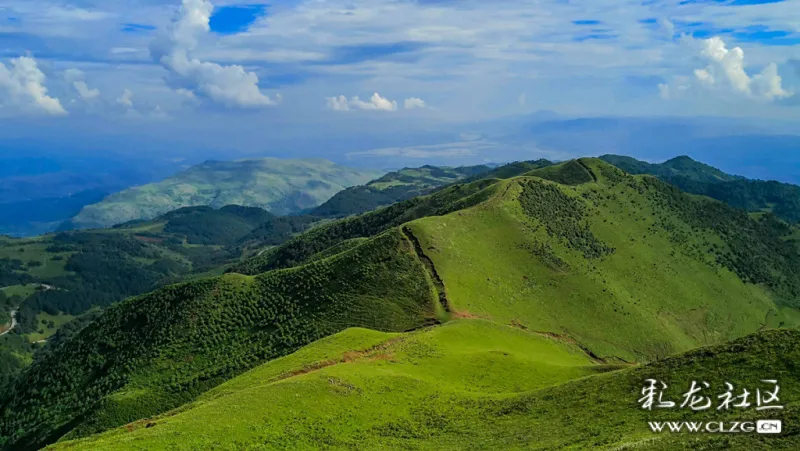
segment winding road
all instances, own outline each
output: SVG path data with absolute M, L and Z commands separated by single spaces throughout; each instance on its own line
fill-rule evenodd
M 16 318 L 17 310 L 15 309 L 10 312 L 11 320 L 11 324 L 9 328 L 4 331 L 0 333 L 0 337 L 12 331 L 17 324 Z
M 5 335 L 12 331 L 17 324 L 16 315 L 19 309 L 15 309 L 10 312 L 11 319 L 11 323 L 10 327 L 6 330 L 2 332 L 0 332 L 0 336 Z M 38 284 L 47 291 L 57 289 L 50 285 L 44 284 Z M 9 287 L 0 287 L 0 290 L 4 289 Z

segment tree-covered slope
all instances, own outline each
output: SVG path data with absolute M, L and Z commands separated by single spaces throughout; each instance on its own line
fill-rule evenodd
M 651 174 L 663 179 L 669 179 L 675 177 L 682 177 L 696 182 L 715 183 L 739 180 L 744 180 L 744 177 L 731 175 L 709 165 L 694 160 L 687 156 L 679 156 L 661 163 L 650 163 L 626 156 L 616 155 L 604 155 L 599 158 L 631 174 Z
M 148 221 L 136 221 L 108 229 L 61 233 L 28 239 L 0 238 L 0 328 L 10 323 L 10 311 L 16 311 L 16 326 L 0 339 L 0 392 L 8 379 L 29 363 L 32 354 L 42 348 L 52 348 L 86 324 L 85 318 L 75 318 L 89 311 L 95 312 L 127 297 L 144 293 L 163 285 L 211 271 L 221 272 L 221 265 L 236 260 L 252 246 L 258 248 L 282 243 L 309 227 L 317 219 L 305 216 L 279 217 L 256 207 L 227 206 L 218 210 L 208 207 L 186 207 Z M 75 324 L 61 332 L 61 327 L 74 320 Z
M 506 179 L 522 175 L 531 171 L 555 165 L 555 163 L 545 159 L 540 159 L 538 160 L 513 162 L 495 167 L 487 172 L 482 173 L 472 176 L 464 181 L 470 182 L 483 178 L 489 178 Z
M 271 272 L 253 278 L 232 274 L 168 287 L 110 307 L 99 319 L 40 361 L 34 363 L 0 401 L 0 430 L 7 449 L 32 449 L 68 434 L 75 436 L 100 431 L 174 408 L 210 388 L 263 361 L 292 352 L 306 344 L 349 327 L 364 327 L 388 331 L 402 331 L 419 327 L 435 319 L 438 307 L 424 269 L 407 239 L 395 229 L 342 254 L 295 269 Z
M 60 312 L 77 315 L 94 306 L 104 307 L 125 297 L 152 290 L 161 282 L 216 268 L 239 257 L 248 245 L 279 244 L 306 229 L 317 219 L 308 217 L 278 217 L 258 207 L 227 206 L 217 210 L 210 207 L 185 207 L 148 221 L 133 221 L 113 228 L 59 233 L 30 239 L 0 239 L 0 286 L 9 293 L 14 293 L 37 313 L 43 311 L 55 315 Z
M 707 196 L 752 212 L 770 212 L 787 221 L 794 223 L 800 222 L 800 186 L 774 181 L 753 180 L 727 174 L 715 168 L 695 161 L 688 157 L 679 157 L 660 164 L 653 164 L 622 156 L 606 155 L 600 158 L 632 174 L 651 174 L 687 192 Z
M 305 347 L 296 353 L 258 367 L 201 396 L 197 401 L 169 414 L 137 422 L 100 435 L 53 445 L 52 450 L 341 449 L 495 450 L 500 449 L 624 449 L 665 450 L 688 449 L 791 450 L 800 447 L 797 423 L 800 378 L 795 366 L 800 356 L 800 334 L 796 331 L 766 331 L 731 343 L 705 348 L 643 366 L 608 372 L 612 367 L 597 364 L 568 343 L 523 330 L 479 320 L 460 320 L 432 329 L 397 336 L 353 328 Z M 711 410 L 645 410 L 637 403 L 647 379 L 656 378 L 670 385 L 665 398 L 679 401 L 694 380 L 708 381 L 711 393 L 724 393 L 727 382 L 740 389 L 772 388 L 762 383 L 766 370 L 780 385 L 780 403 L 785 409 L 764 414 L 751 409 L 716 410 L 717 398 Z M 749 433 L 730 434 L 652 433 L 647 422 L 666 421 L 753 421 L 766 418 L 783 420 L 784 434 L 772 436 Z
M 305 261 L 314 254 L 346 240 L 371 236 L 389 228 L 421 217 L 444 214 L 483 201 L 494 192 L 489 188 L 500 180 L 515 177 L 537 169 L 542 169 L 554 165 L 549 160 L 542 160 L 514 162 L 491 169 L 483 166 L 456 168 L 440 168 L 428 166 L 402 174 L 433 174 L 438 175 L 454 173 L 453 178 L 464 178 L 460 184 L 443 183 L 449 179 L 439 179 L 440 187 L 435 189 L 431 177 L 424 178 L 424 182 L 417 181 L 431 186 L 432 195 L 412 197 L 379 209 L 380 202 L 367 202 L 349 211 L 353 213 L 364 213 L 359 217 L 336 222 L 299 237 L 286 245 L 235 266 L 230 270 L 247 274 L 255 274 L 272 269 L 291 266 Z M 386 176 L 390 186 L 401 186 L 405 189 L 417 185 L 397 182 L 395 178 L 397 172 Z M 380 191 L 370 186 L 368 198 L 374 200 L 380 198 Z M 339 200 L 353 200 L 352 192 L 344 191 Z M 365 187 L 356 187 L 352 189 L 358 191 Z M 318 209 L 315 214 L 324 213 Z M 467 177 L 468 172 L 474 174 Z
M 322 205 L 312 210 L 311 215 L 326 217 L 343 217 L 366 212 L 415 197 L 428 194 L 434 190 L 472 176 L 476 176 L 490 171 L 489 166 L 449 167 L 424 166 L 419 168 L 407 168 L 394 172 L 389 173 L 364 185 L 350 187 L 338 193 Z
M 687 195 L 654 178 L 631 176 L 599 160 L 586 159 L 534 170 L 529 177 L 506 181 L 488 180 L 462 187 L 456 186 L 430 196 L 318 228 L 231 269 L 248 274 L 297 265 L 330 247 L 423 217 L 405 226 L 418 240 L 438 271 L 452 307 L 505 322 L 515 321 L 538 330 L 573 336 L 597 353 L 626 360 L 648 360 L 701 345 L 728 340 L 762 328 L 796 323 L 800 300 L 800 255 L 791 243 L 792 229 L 769 215 L 754 219 L 741 211 L 712 200 Z M 483 184 L 489 186 L 459 205 L 474 208 L 437 210 L 431 206 L 460 190 L 475 191 Z
M 482 392 L 494 395 L 489 405 L 506 402 L 512 394 L 556 384 L 585 374 L 583 363 L 552 371 L 541 364 L 551 357 L 515 362 L 513 357 L 540 346 L 525 339 L 518 349 L 507 333 L 559 341 L 559 347 L 544 354 L 560 360 L 574 352 L 590 362 L 619 365 L 652 361 L 704 345 L 718 344 L 764 329 L 796 326 L 800 320 L 800 255 L 793 239 L 794 229 L 768 214 L 758 219 L 709 198 L 687 195 L 651 176 L 633 176 L 597 159 L 583 159 L 538 169 L 510 180 L 486 179 L 445 189 L 365 214 L 320 226 L 232 268 L 233 273 L 167 288 L 116 305 L 80 333 L 31 366 L 1 400 L 0 433 L 9 449 L 27 449 L 62 438 L 71 439 L 151 417 L 194 399 L 245 370 L 352 326 L 397 333 L 459 318 L 480 318 L 492 324 L 499 338 L 489 340 L 491 329 L 474 334 L 490 343 L 509 343 L 483 357 L 486 346 L 468 345 L 466 350 L 444 349 L 447 339 L 408 351 L 411 363 L 395 376 L 381 379 L 392 367 L 376 369 L 377 386 L 349 382 L 340 374 L 325 376 L 326 382 L 275 405 L 264 402 L 255 417 L 270 424 L 257 444 L 323 443 L 345 447 L 361 435 L 367 448 L 384 443 L 402 448 L 416 438 L 433 440 L 422 444 L 456 446 L 437 424 L 466 426 L 458 418 L 478 418 L 483 410 L 476 400 Z M 298 407 L 307 403 L 348 424 L 341 438 L 335 430 L 305 428 L 314 417 L 293 415 L 289 399 Z M 458 380 L 455 361 L 434 369 L 439 357 L 466 352 L 464 360 L 483 363 L 471 383 Z M 374 388 L 377 394 L 354 406 L 357 415 L 326 398 L 327 388 L 341 397 L 357 396 Z M 540 436 L 544 444 L 589 443 L 598 437 L 589 432 L 559 438 L 556 430 Z M 490 422 L 477 422 L 488 446 L 505 443 Z M 378 406 L 401 415 L 382 427 L 367 416 L 380 414 Z M 158 423 L 149 420 L 129 426 L 134 431 L 142 424 L 158 433 Z M 600 443 L 616 443 L 620 434 L 609 434 Z M 230 442 L 233 447 L 257 446 L 249 441 Z M 445 336 L 448 325 L 430 332 Z M 512 374 L 537 375 L 523 381 Z M 268 390 L 285 389 L 281 381 Z M 461 390 L 466 398 L 450 397 Z
M 379 172 L 361 170 L 340 166 L 325 160 L 286 160 L 271 158 L 234 161 L 207 161 L 159 182 L 131 188 L 109 196 L 101 202 L 84 207 L 64 228 L 75 228 L 79 229 L 110 226 L 137 219 L 150 219 L 179 208 L 190 206 L 209 206 L 217 208 L 227 205 L 238 205 L 259 207 L 279 215 L 294 213 L 316 207 L 347 187 L 365 183 L 379 175 Z
M 253 275 L 276 269 L 289 267 L 304 263 L 317 254 L 351 239 L 370 237 L 412 220 L 428 216 L 445 214 L 481 203 L 495 194 L 495 189 L 499 179 L 482 179 L 475 182 L 450 186 L 430 195 L 418 197 L 357 216 L 318 226 L 308 232 L 294 238 L 282 245 L 268 250 L 231 267 L 227 271 Z

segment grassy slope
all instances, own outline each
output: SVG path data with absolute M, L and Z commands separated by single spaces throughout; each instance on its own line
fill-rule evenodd
M 615 253 L 600 259 L 589 260 L 540 228 L 540 222 L 527 216 L 517 200 L 522 188 L 518 179 L 507 183 L 505 195 L 480 206 L 446 216 L 421 219 L 409 225 L 439 270 L 453 308 L 505 324 L 517 322 L 531 329 L 569 335 L 599 355 L 617 357 L 630 361 L 648 360 L 706 344 L 721 342 L 753 332 L 762 327 L 795 322 L 797 317 L 771 318 L 780 310 L 763 288 L 743 283 L 734 273 L 689 251 L 693 242 L 679 248 L 670 241 L 671 235 L 653 226 L 658 216 L 655 205 L 646 203 L 636 189 L 623 184 L 612 187 L 591 183 L 562 189 L 568 196 L 587 202 L 580 196 L 593 190 L 616 198 L 591 207 L 590 228 L 599 240 L 616 248 Z M 720 240 L 709 232 L 692 232 L 692 241 Z M 532 256 L 531 243 L 543 243 L 551 251 Z M 691 226 L 676 221 L 674 225 L 691 233 Z
M 195 285 L 205 293 L 218 282 L 224 290 L 217 296 L 169 290 L 126 303 L 101 319 L 108 327 L 88 331 L 79 342 L 66 344 L 103 357 L 95 365 L 116 365 L 128 380 L 114 387 L 115 377 L 85 380 L 89 387 L 106 397 L 68 439 L 155 414 L 190 399 L 245 368 L 281 354 L 271 346 L 279 342 L 287 352 L 317 338 L 351 326 L 372 326 L 389 312 L 399 313 L 408 329 L 442 314 L 434 311 L 433 291 L 445 292 L 451 316 L 482 316 L 504 329 L 510 324 L 529 331 L 563 335 L 604 358 L 645 361 L 708 343 L 715 343 L 781 323 L 789 325 L 798 318 L 781 310 L 763 288 L 744 282 L 704 252 L 712 244 L 725 248 L 729 243 L 709 229 L 688 223 L 662 183 L 650 183 L 648 178 L 625 176 L 595 159 L 562 165 L 563 171 L 547 168 L 534 175 L 561 180 L 569 185 L 560 185 L 530 176 L 502 182 L 488 181 L 448 189 L 434 195 L 319 228 L 241 266 L 254 273 L 324 257 L 312 264 L 258 275 L 278 283 L 270 290 L 250 290 L 247 276 L 232 275 Z M 75 379 L 55 383 L 51 380 L 69 373 L 71 359 L 86 360 L 72 348 L 50 360 L 61 365 L 29 372 L 33 377 L 16 394 L 25 404 L 6 406 L 3 430 L 30 432 L 19 443 L 42 438 L 43 433 L 86 407 L 68 403 Z M 277 342 L 253 340 L 253 324 L 264 320 L 263 311 L 250 312 L 245 323 L 228 332 L 213 306 L 224 305 L 236 311 L 226 318 L 234 319 L 261 297 L 282 300 L 268 321 L 300 319 L 282 331 Z M 313 305 L 349 306 L 351 310 L 299 316 L 292 309 L 322 295 L 334 296 Z M 172 340 L 185 334 L 175 319 L 197 314 L 203 328 L 188 324 L 189 337 L 166 346 L 160 341 L 142 343 L 139 334 Z M 436 267 L 427 275 L 404 236 L 420 243 L 417 253 L 424 252 Z M 32 391 L 46 385 L 56 401 L 36 402 Z M 376 239 L 346 242 L 355 238 L 371 236 L 404 222 L 431 215 L 400 228 L 392 228 Z M 61 416 L 48 415 L 30 431 L 25 419 L 56 410 Z M 134 359 L 118 358 L 118 349 L 126 349 L 137 342 Z M 413 436 L 421 426 L 398 425 L 401 434 Z M 140 331 L 141 317 L 157 326 L 156 332 Z M 210 329 L 226 332 L 222 337 L 208 338 L 198 331 Z M 408 307 L 419 301 L 428 307 L 408 316 Z M 339 245 L 345 253 L 326 257 L 325 249 Z M 120 319 L 133 315 L 135 325 L 127 328 Z M 87 400 L 98 398 L 98 393 L 81 389 Z M 404 330 L 393 321 L 382 330 Z M 156 321 L 157 311 L 169 312 L 169 317 Z M 410 290 L 409 280 L 415 288 L 399 298 L 397 289 Z M 167 356 L 153 361 L 148 351 Z M 279 282 L 293 274 L 296 284 Z M 681 197 L 676 202 L 696 204 L 692 199 Z M 316 273 L 321 264 L 331 272 Z M 696 203 L 702 214 L 706 200 Z M 749 228 L 756 223 L 743 214 Z M 398 254 L 386 250 L 406 247 Z M 758 235 L 751 240 L 766 245 Z M 447 401 L 435 408 L 447 410 Z M 386 246 L 387 240 L 404 244 Z M 339 289 L 351 290 L 341 298 Z M 207 354 L 196 357 L 196 348 Z
M 604 373 L 608 368 L 596 366 L 572 346 L 520 330 L 479 320 L 460 320 L 438 328 L 399 336 L 351 329 L 311 345 L 293 355 L 267 363 L 211 391 L 183 409 L 82 440 L 53 445 L 52 450 L 335 449 L 668 449 L 796 449 L 800 444 L 798 433 L 798 375 L 793 365 L 800 357 L 800 333 L 793 331 L 768 331 L 725 345 L 697 350 L 648 365 Z M 644 380 L 653 377 L 670 383 L 667 397 L 678 398 L 691 381 L 701 378 L 718 391 L 726 381 L 738 387 L 757 387 L 768 367 L 770 376 L 780 380 L 783 410 L 765 415 L 784 420 L 783 436 L 738 435 L 652 434 L 647 427 L 647 421 L 749 420 L 766 417 L 751 410 L 729 412 L 645 411 L 637 403 Z
M 336 165 L 324 160 L 283 160 L 269 158 L 256 160 L 245 160 L 230 162 L 206 162 L 160 182 L 133 188 L 111 195 L 99 203 L 88 206 L 72 219 L 72 225 L 76 228 L 104 227 L 137 219 L 149 219 L 181 207 L 203 205 L 218 207 L 232 204 L 261 207 L 278 214 L 292 213 L 320 205 L 338 192 L 350 186 L 366 183 L 380 173 L 373 171 L 361 171 Z
M 33 239 L 9 239 L 0 243 L 0 259 L 4 258 L 21 260 L 26 266 L 32 262 L 36 262 L 40 266 L 31 266 L 26 268 L 25 272 L 35 277 L 42 278 L 55 277 L 66 273 L 64 267 L 67 259 L 73 253 L 69 252 L 49 252 L 45 249 L 52 243 L 47 237 L 41 237 Z M 60 256 L 63 260 L 55 261 L 51 260 L 56 256 Z
M 454 185 L 427 196 L 418 197 L 354 217 L 322 225 L 311 230 L 279 246 L 231 267 L 230 271 L 252 275 L 260 274 L 267 271 L 299 265 L 307 261 L 315 255 L 350 239 L 371 237 L 412 220 L 433 215 L 442 215 L 478 204 L 495 195 L 497 179 L 486 179 L 463 185 Z
M 303 430 L 312 422 L 332 423 L 345 409 L 348 417 L 336 432 L 325 427 L 316 433 L 302 437 L 293 446 L 307 446 L 326 435 L 330 439 L 355 444 L 361 432 L 407 418 L 428 397 L 439 393 L 465 396 L 504 395 L 529 391 L 595 373 L 601 369 L 576 347 L 514 328 L 477 320 L 464 320 L 407 334 L 385 334 L 362 329 L 351 329 L 313 344 L 296 353 L 261 366 L 203 395 L 194 403 L 181 409 L 185 414 L 166 416 L 164 425 L 172 431 L 181 431 L 178 435 L 168 434 L 163 427 L 158 435 L 167 439 L 158 444 L 148 443 L 147 448 L 201 449 L 209 447 L 225 429 L 232 436 L 231 446 L 274 434 L 292 418 L 301 420 Z M 226 415 L 225 411 L 236 417 L 234 432 L 227 423 L 214 432 L 208 428 L 212 416 Z M 140 434 L 128 434 L 122 429 L 126 448 L 135 449 Z M 265 419 L 263 410 L 250 407 L 267 403 L 273 413 Z M 328 400 L 324 394 L 329 388 L 340 395 Z M 95 444 L 101 449 L 110 442 L 102 441 Z M 307 410 L 311 403 L 318 403 L 313 412 Z M 79 447 L 85 449 L 89 444 L 81 443 Z M 119 443 L 119 436 L 110 440 Z
M 435 318 L 436 308 L 426 274 L 408 241 L 395 229 L 342 254 L 305 266 L 251 277 L 234 274 L 173 286 L 114 305 L 98 320 L 43 361 L 34 364 L 11 393 L 13 398 L 1 400 L 1 430 L 25 432 L 12 438 L 14 449 L 24 449 L 53 440 L 70 431 L 78 436 L 113 427 L 181 405 L 206 390 L 259 363 L 293 351 L 314 340 L 353 326 L 400 332 L 418 327 Z
M 257 363 L 259 358 L 268 358 L 274 354 L 267 349 L 251 353 L 250 357 L 242 358 L 235 353 L 226 352 L 230 358 L 205 361 L 211 366 L 198 371 L 190 370 L 188 375 L 176 376 L 179 383 L 171 388 L 171 392 L 167 394 L 125 390 L 138 396 L 102 397 L 126 386 L 136 367 L 141 374 L 150 374 L 151 368 L 139 368 L 139 358 L 150 358 L 145 354 L 156 350 L 152 346 L 143 344 L 134 332 L 139 331 L 140 327 L 123 331 L 121 338 L 112 338 L 120 332 L 114 315 L 125 313 L 109 314 L 94 324 L 83 340 L 75 339 L 69 343 L 83 350 L 77 356 L 74 349 L 67 348 L 57 352 L 39 367 L 30 369 L 28 379 L 18 388 L 25 393 L 16 393 L 17 399 L 33 396 L 39 400 L 30 408 L 31 415 L 20 415 L 12 406 L 6 412 L 4 431 L 17 431 L 20 427 L 27 433 L 26 438 L 16 437 L 22 442 L 37 443 L 50 440 L 48 436 L 58 427 L 64 426 L 63 431 L 55 433 L 55 438 L 77 426 L 66 423 L 77 413 L 93 406 L 98 413 L 89 418 L 81 433 L 85 433 L 126 422 L 179 404 L 230 376 L 226 371 L 237 371 Z M 493 194 L 491 187 L 494 181 L 479 181 L 467 187 L 454 187 L 427 198 L 411 200 L 396 208 L 391 207 L 368 217 L 373 225 L 364 230 L 358 227 L 352 228 L 346 225 L 352 222 L 344 221 L 346 232 L 363 232 L 367 236 L 372 236 L 390 228 L 392 224 L 400 224 L 408 220 L 428 214 L 441 213 L 477 203 Z M 153 311 L 136 321 L 159 316 L 157 312 L 166 309 L 170 317 L 186 312 L 176 302 L 200 303 L 206 305 L 214 300 L 189 299 L 185 298 L 204 297 L 203 280 L 181 287 L 161 291 L 137 300 L 131 300 L 122 305 L 130 306 L 140 304 L 144 305 L 143 309 Z M 398 304 L 398 296 L 402 297 L 404 291 L 421 288 L 410 281 L 407 270 L 413 269 L 413 265 L 403 270 L 395 270 L 388 278 L 382 288 L 391 292 L 374 298 L 383 307 L 374 309 L 362 324 L 371 327 L 379 327 L 393 309 L 402 308 L 402 303 Z M 355 286 L 317 285 L 328 282 L 333 275 L 327 273 L 324 277 L 312 278 L 319 303 L 324 301 L 323 293 L 336 294 L 338 290 L 348 288 L 357 295 L 360 284 L 374 279 L 369 276 L 370 258 L 343 264 L 360 273 L 346 277 L 359 282 Z M 312 248 L 304 260 L 313 258 L 325 267 L 342 262 L 341 257 L 317 252 L 327 250 L 324 246 L 318 250 Z M 351 323 L 359 318 L 358 312 L 352 312 L 325 330 L 329 332 L 356 324 Z M 92 365 L 84 365 L 87 356 L 96 354 L 96 358 L 90 359 L 97 365 L 112 365 L 113 370 L 108 374 L 92 374 Z M 30 416 L 56 411 L 60 412 L 31 430 Z M 351 237 L 334 233 L 323 243 L 327 246 L 337 245 Z M 295 293 L 296 287 L 287 286 L 280 289 L 292 291 L 281 299 L 291 303 L 299 296 L 306 296 L 303 292 Z M 213 323 L 217 321 L 215 310 L 207 311 L 202 307 L 197 307 L 199 313 Z M 213 340 L 205 346 L 214 351 L 218 351 L 226 344 L 227 340 Z M 360 253 L 347 244 L 359 244 L 357 240 L 341 246 L 340 250 L 350 249 L 347 255 L 358 257 Z M 133 343 L 137 343 L 133 357 L 129 355 L 116 356 L 122 349 L 126 349 Z M 313 245 L 321 244 L 315 230 L 304 235 Z M 129 228 L 116 229 L 107 233 L 129 233 L 147 225 L 140 225 Z M 288 272 L 274 272 L 269 276 L 281 280 L 296 272 L 292 270 Z M 440 314 L 431 307 L 432 311 L 422 314 L 420 321 L 427 321 Z M 251 298 L 261 296 L 249 290 L 232 288 L 232 293 L 240 292 Z M 35 394 L 44 387 L 62 387 L 63 392 L 47 390 L 47 395 Z M 200 387 L 184 387 L 180 379 L 199 382 Z M 234 339 L 243 340 L 250 336 L 248 330 L 243 330 Z M 374 247 L 381 244 L 373 239 L 362 244 Z M 293 318 L 282 310 L 280 314 L 281 321 Z M 170 323 L 161 324 L 158 334 L 168 333 L 165 329 Z M 411 323 L 401 327 L 395 323 L 394 329 L 402 330 L 413 327 Z M 416 302 L 422 302 L 430 294 L 416 295 Z M 387 259 L 385 253 L 376 251 L 374 258 Z M 398 229 L 387 236 L 399 236 L 401 240 L 405 240 Z M 71 398 L 73 392 L 82 393 L 82 399 Z M 389 265 L 394 259 L 382 260 L 380 265 Z M 226 302 L 234 302 L 237 295 L 230 295 Z M 256 317 L 264 322 L 263 312 L 258 312 Z M 104 399 L 99 405 L 91 406 L 97 399 Z M 221 279 L 213 279 L 224 281 L 236 276 L 226 276 Z M 69 374 L 71 369 L 80 369 L 77 374 Z M 167 345 L 159 343 L 154 347 L 160 349 Z M 210 377 L 203 372 L 207 370 L 215 374 Z M 156 375 L 156 388 L 162 382 Z M 417 259 L 417 267 L 416 271 L 423 270 Z M 173 368 L 168 366 L 164 371 L 169 374 Z M 150 302 L 155 305 L 150 310 L 146 307 Z M 121 307 L 113 308 L 110 312 L 118 312 Z M 88 387 L 96 388 L 98 392 L 89 391 Z M 106 344 L 109 340 L 114 344 L 110 348 Z M 51 378 L 62 378 L 58 383 Z M 149 333 L 145 327 L 140 333 Z M 337 226 L 329 229 L 338 232 Z M 129 358 L 133 358 L 135 363 L 128 362 Z M 301 282 L 302 287 L 309 282 Z M 403 288 L 398 293 L 397 286 Z M 426 294 L 431 288 L 426 286 Z M 188 394 L 188 398 L 180 397 Z
M 55 334 L 61 326 L 75 319 L 75 316 L 62 314 L 54 315 L 42 312 L 43 313 L 38 314 L 36 318 L 39 329 L 36 332 L 28 334 L 28 340 L 35 343 L 49 338 Z M 52 321 L 53 327 L 48 324 Z
M 19 285 L 11 286 L 3 288 L 3 290 L 8 297 L 17 296 L 24 298 L 34 293 L 39 285 L 37 284 L 30 284 L 28 285 Z

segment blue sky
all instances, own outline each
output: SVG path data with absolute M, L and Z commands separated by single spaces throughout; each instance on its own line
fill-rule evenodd
M 0 12 L 0 120 L 14 127 L 0 127 L 0 143 L 29 139 L 108 148 L 216 149 L 233 153 L 260 152 L 337 157 L 383 146 L 426 145 L 419 158 L 433 155 L 459 157 L 459 152 L 491 152 L 482 145 L 456 151 L 444 141 L 465 131 L 466 124 L 547 110 L 567 116 L 681 116 L 750 117 L 760 120 L 800 121 L 800 0 L 613 0 L 324 0 L 293 0 L 277 2 L 216 0 L 4 0 Z M 315 143 L 342 142 L 325 151 L 306 143 L 309 134 L 317 138 Z

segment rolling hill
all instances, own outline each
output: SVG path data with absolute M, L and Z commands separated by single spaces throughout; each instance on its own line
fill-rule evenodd
M 553 165 L 554 163 L 543 159 L 533 161 L 522 161 L 499 165 L 483 165 L 452 168 L 427 165 L 419 168 L 406 168 L 399 171 L 389 173 L 380 178 L 366 184 L 345 189 L 320 206 L 310 211 L 308 214 L 325 218 L 341 218 L 371 211 L 431 193 L 456 183 L 467 183 L 484 179 L 505 179 L 521 175 L 532 170 Z
M 58 443 L 47 450 L 187 450 L 204 449 L 237 450 L 256 446 L 260 449 L 344 449 L 494 450 L 501 449 L 636 449 L 659 450 L 690 449 L 788 450 L 800 447 L 797 431 L 798 409 L 796 401 L 769 417 L 783 420 L 784 435 L 767 437 L 757 434 L 655 434 L 647 427 L 651 421 L 675 421 L 675 411 L 646 411 L 636 404 L 644 380 L 652 378 L 668 381 L 674 387 L 688 387 L 700 375 L 717 389 L 730 382 L 737 387 L 756 386 L 767 367 L 781 382 L 783 399 L 798 399 L 798 375 L 793 365 L 800 357 L 800 334 L 796 331 L 766 331 L 727 344 L 704 348 L 640 367 L 621 367 L 598 363 L 568 342 L 481 320 L 457 320 L 438 328 L 403 334 L 388 334 L 353 328 L 309 345 L 295 354 L 264 364 L 208 392 L 178 411 L 141 421 L 88 438 Z M 752 421 L 762 418 L 756 412 L 736 410 L 682 414 L 692 421 Z M 680 400 L 677 389 L 671 395 Z
M 366 184 L 348 188 L 338 193 L 322 205 L 312 210 L 309 214 L 325 217 L 343 217 L 366 212 L 419 196 L 428 194 L 434 190 L 470 177 L 479 177 L 492 169 L 487 166 L 476 166 L 452 168 L 448 167 L 424 166 L 419 168 L 405 168 L 399 171 L 389 173 Z
M 751 212 L 770 212 L 783 219 L 795 224 L 800 223 L 800 186 L 774 181 L 751 180 L 743 177 L 726 174 L 715 168 L 693 160 L 686 156 L 678 157 L 659 164 L 653 164 L 637 160 L 630 157 L 614 155 L 605 155 L 600 158 L 632 174 L 651 174 L 690 193 L 707 196 Z
M 26 239 L 0 238 L 0 328 L 10 324 L 9 312 L 16 311 L 17 324 L 12 332 L 0 337 L 0 392 L 7 380 L 28 364 L 34 352 L 56 347 L 95 317 L 100 310 L 127 297 L 151 291 L 157 287 L 209 272 L 222 273 L 221 266 L 228 262 L 236 261 L 252 247 L 258 248 L 280 244 L 308 227 L 319 219 L 305 216 L 279 217 L 256 207 L 227 206 L 217 210 L 210 207 L 185 207 L 148 221 L 136 221 L 107 229 L 61 233 Z
M 259 207 L 278 215 L 300 212 L 318 206 L 345 188 L 365 183 L 378 176 L 380 172 L 343 167 L 325 160 L 287 160 L 271 158 L 230 161 L 209 161 L 192 167 L 160 182 L 131 188 L 109 196 L 102 201 L 85 207 L 74 217 L 62 226 L 61 230 L 107 227 L 134 220 L 151 219 L 178 208 L 190 206 L 210 206 L 216 209 L 226 205 L 237 205 Z
M 103 308 L 126 297 L 149 291 L 159 286 L 208 272 L 221 273 L 224 264 L 280 244 L 327 218 L 307 215 L 276 216 L 262 209 L 230 205 L 217 209 L 207 206 L 183 207 L 150 220 L 134 220 L 110 228 L 76 232 L 67 232 L 30 239 L 0 239 L 0 286 L 5 297 L 0 312 L 0 328 L 10 326 L 10 312 L 16 309 L 18 323 L 12 333 L 0 339 L 0 387 L 28 364 L 35 352 L 57 346 L 95 318 Z M 469 174 L 480 172 L 485 168 L 440 169 L 431 166 L 394 173 L 403 178 L 407 187 L 436 186 Z M 509 176 L 537 166 L 526 163 L 517 163 L 496 169 Z M 385 184 L 392 184 L 388 178 L 381 178 Z M 57 288 L 41 290 L 42 285 Z M 361 209 L 364 204 L 352 205 Z
M 765 362 L 789 385 L 796 379 L 797 332 L 764 330 L 800 325 L 800 258 L 788 225 L 767 214 L 757 219 L 714 200 L 688 195 L 650 176 L 632 176 L 598 159 L 583 159 L 537 169 L 508 180 L 485 179 L 444 189 L 362 215 L 322 225 L 232 267 L 227 274 L 173 285 L 114 305 L 88 327 L 30 366 L 0 400 L 0 436 L 6 449 L 34 449 L 57 440 L 60 449 L 189 449 L 196 447 L 279 449 L 298 444 L 320 447 L 458 449 L 467 442 L 477 448 L 632 446 L 645 439 L 666 446 L 691 442 L 694 437 L 651 437 L 634 399 L 646 374 L 664 374 L 682 383 L 699 373 L 715 382 L 759 379 Z M 786 415 L 796 415 L 796 388 L 791 388 Z M 789 449 L 797 443 L 794 433 L 774 442 Z M 727 439 L 759 447 L 755 437 Z

